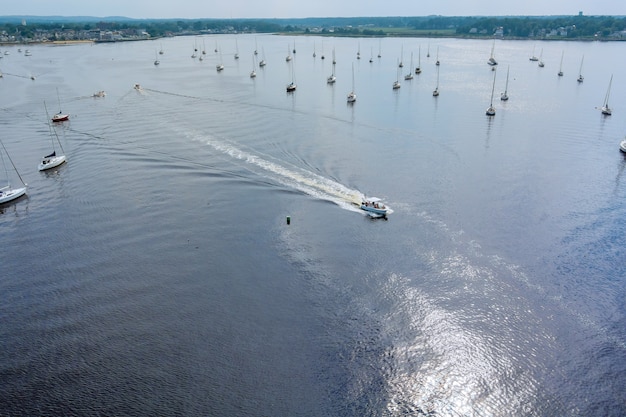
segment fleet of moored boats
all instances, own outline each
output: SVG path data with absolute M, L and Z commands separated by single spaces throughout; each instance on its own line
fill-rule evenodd
M 60 111 L 52 116 L 47 118 L 52 142 L 52 152 L 42 158 L 38 166 L 39 172 L 59 166 L 67 161 L 57 134 L 49 122 L 58 123 L 70 120 L 70 115 Z M 21 186 L 14 188 L 10 184 L 8 171 L 3 159 L 8 184 L 0 189 L 0 204 L 12 201 L 26 194 L 27 186 L 20 175 L 2 142 L 0 141 L 4 154 L 11 164 L 22 184 Z M 363 198 L 359 207 L 374 217 L 385 217 L 393 211 L 378 198 L 374 197 Z M 490 104 L 486 111 L 487 116 L 495 116 L 496 112 L 493 102 L 495 87 L 497 61 L 494 56 L 495 46 L 495 38 L 487 62 L 494 73 Z M 603 115 L 610 116 L 612 112 L 609 101 L 613 76 L 611 76 L 603 104 L 600 110 Z M 417 67 L 413 68 L 413 57 L 411 53 L 411 65 L 409 73 L 403 78 L 408 81 L 413 80 L 413 73 L 418 74 L 422 73 L 421 64 L 421 47 L 419 50 Z M 400 89 L 400 69 L 404 66 L 402 60 L 403 51 L 397 63 L 397 79 L 392 85 L 393 89 Z M 356 94 L 354 84 L 354 65 L 352 71 L 352 90 L 347 96 L 347 103 L 356 103 Z M 436 98 L 439 94 L 439 49 L 437 49 L 437 58 L 435 64 L 437 68 L 437 81 L 432 95 Z M 328 85 L 336 83 L 335 68 L 335 50 L 333 49 L 332 71 L 327 80 Z M 287 92 L 294 92 L 297 87 L 292 65 L 291 70 L 291 80 L 286 87 Z M 534 48 L 529 60 L 538 63 L 539 68 L 546 66 L 542 60 L 543 48 L 538 58 L 534 53 Z M 258 53 L 255 41 L 255 48 L 253 56 L 253 66 L 249 78 L 256 78 L 256 57 Z M 505 101 L 509 99 L 508 92 L 509 68 L 507 68 L 507 74 L 505 91 L 501 95 L 500 100 Z M 216 42 L 215 52 L 219 54 L 220 58 L 216 68 L 218 72 L 224 70 L 221 53 Z M 292 50 L 288 44 L 287 55 L 285 59 L 288 63 L 293 59 L 292 54 L 296 53 L 295 42 Z M 584 55 L 581 60 L 577 82 L 582 83 L 584 79 L 582 72 Z M 157 55 L 164 55 L 163 47 L 155 55 L 154 65 L 158 66 L 160 62 Z M 626 153 L 626 136 L 620 143 L 620 151 Z M 106 97 L 105 91 L 101 90 L 94 93 L 92 97 Z M 258 64 L 259 68 L 265 67 L 266 63 L 263 50 L 263 56 Z M 558 76 L 563 76 L 562 68 L 564 51 L 561 56 L 561 61 Z M 193 58 L 197 57 L 198 48 L 194 44 Z M 141 84 L 135 84 L 133 89 L 142 90 Z M 238 46 L 234 55 L 235 60 L 239 58 Z M 207 53 L 204 46 L 199 59 Z M 24 53 L 25 56 L 31 56 L 31 52 L 27 49 Z M 360 60 L 360 43 L 356 57 Z M 426 55 L 430 58 L 430 44 Z M 325 58 L 322 45 L 321 59 Z M 369 61 L 373 63 L 373 50 Z M 57 153 L 57 144 L 62 154 Z M 381 58 L 380 43 L 378 57 Z M 312 56 L 316 57 L 315 47 Z M 8 51 L 5 51 L 4 55 L 8 55 Z M 3 75 L 0 70 L 0 79 Z M 31 74 L 31 79 L 36 79 Z

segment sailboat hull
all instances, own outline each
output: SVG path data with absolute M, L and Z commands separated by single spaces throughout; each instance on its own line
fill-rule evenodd
M 41 171 L 47 170 L 58 166 L 66 162 L 66 156 L 64 155 L 61 155 L 49 158 L 44 158 L 40 164 L 38 166 L 38 170 Z
M 60 122 L 69 120 L 69 114 L 64 114 L 58 113 L 60 114 L 56 114 L 52 117 L 52 121 L 55 122 Z
M 19 188 L 15 189 L 6 189 L 6 186 L 5 189 L 0 190 L 0 204 L 9 202 L 14 200 L 22 196 L 26 193 L 26 187 Z

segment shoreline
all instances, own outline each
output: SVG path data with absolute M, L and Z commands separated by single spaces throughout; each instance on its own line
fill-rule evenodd
M 379 38 L 411 38 L 452 39 L 491 40 L 495 39 L 491 36 L 467 36 L 452 34 L 422 34 L 400 33 L 377 35 L 330 33 L 321 33 L 269 32 L 264 34 L 283 36 L 311 36 L 326 37 L 349 38 L 370 38 L 374 39 Z M 39 45 L 66 46 L 86 44 L 136 42 L 141 41 L 151 41 L 163 38 L 160 36 L 156 37 L 135 39 L 103 40 L 90 39 L 80 40 L 58 40 L 52 41 L 48 40 L 42 41 L 14 42 L 0 42 L 0 46 L 18 46 Z M 494 38 L 498 40 L 525 41 L 544 41 L 549 42 L 553 41 L 584 42 L 625 42 L 626 39 L 618 38 L 590 38 L 586 37 L 572 38 L 538 38 L 516 37 L 507 36 L 509 37 Z M 202 36 L 190 33 L 173 35 L 174 37 L 183 36 Z M 257 33 L 240 33 L 233 35 L 249 35 Z

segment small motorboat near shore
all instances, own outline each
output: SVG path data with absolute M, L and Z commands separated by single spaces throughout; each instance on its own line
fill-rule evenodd
M 393 213 L 393 210 L 384 204 L 380 198 L 374 197 L 364 197 L 361 203 L 360 208 L 365 211 L 369 214 L 378 217 L 385 217 L 389 214 Z

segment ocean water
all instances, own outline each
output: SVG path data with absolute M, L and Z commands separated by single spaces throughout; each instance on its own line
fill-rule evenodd
M 2 141 L 29 188 L 26 197 L 0 207 L 0 415 L 369 416 L 620 416 L 626 414 L 626 208 L 625 159 L 618 147 L 626 132 L 626 80 L 622 74 L 626 61 L 622 43 L 495 41 L 496 72 L 487 65 L 493 42 L 477 40 L 385 38 L 381 40 L 263 35 L 223 35 L 108 44 L 32 45 L 30 58 L 11 46 L 0 63 L 0 124 Z M 37 172 L 38 159 L 53 149 L 46 112 L 68 111 L 71 121 L 53 126 L 69 162 L 50 172 Z M 372 219 L 354 205 L 364 195 L 381 197 L 395 211 L 386 219 Z M 608 92 L 613 115 L 605 118 L 599 111 Z M 402 79 L 418 64 L 423 71 L 410 82 Z M 485 116 L 494 87 L 495 118 Z M 533 52 L 547 63 L 542 69 L 528 59 Z M 358 99 L 352 106 L 345 101 L 353 85 Z M 334 51 L 337 82 L 329 86 Z M 293 94 L 284 89 L 293 79 L 299 85 Z M 12 185 L 20 183 L 14 173 L 7 170 Z M 104 98 L 91 97 L 99 89 L 107 92 Z M 498 100 L 506 87 L 510 101 Z M 256 62 L 257 78 L 248 77 Z M 403 87 L 392 91 L 396 78 Z M 431 96 L 438 83 L 440 97 Z

